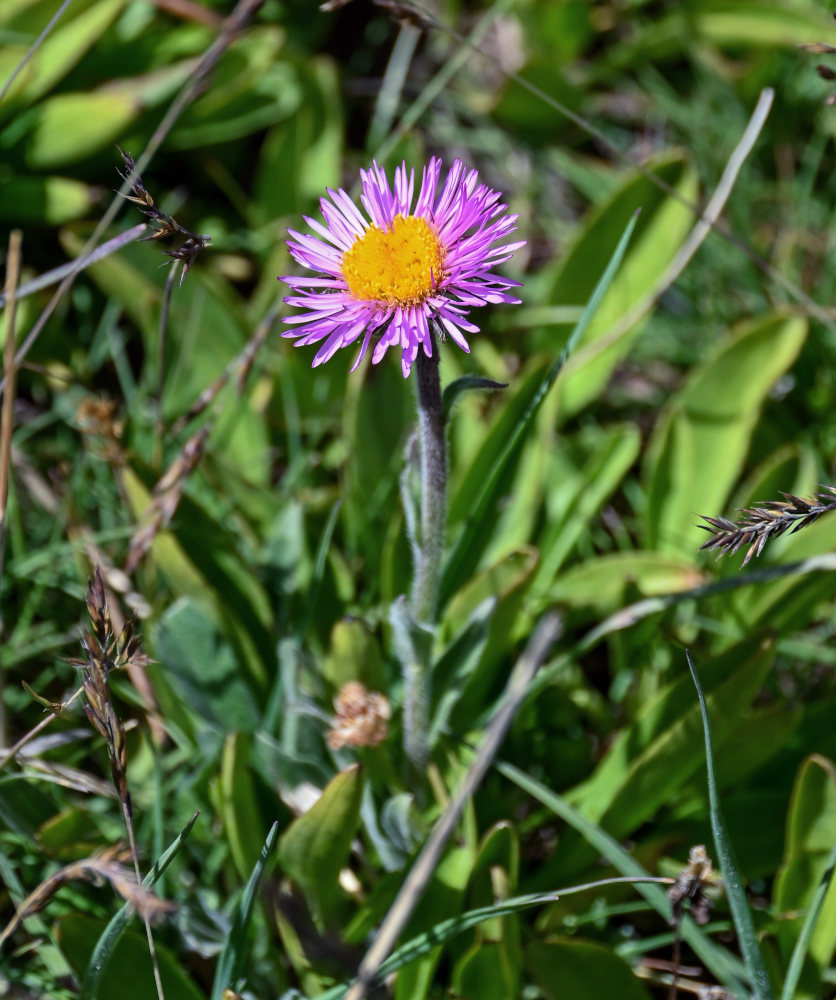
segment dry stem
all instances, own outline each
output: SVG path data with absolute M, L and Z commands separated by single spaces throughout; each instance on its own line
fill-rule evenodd
M 113 782 L 118 794 L 127 831 L 137 884 L 142 881 L 132 819 L 132 806 L 126 778 L 126 744 L 124 727 L 116 712 L 110 695 L 109 676 L 113 670 L 126 667 L 129 662 L 142 667 L 149 662 L 147 657 L 139 651 L 139 637 L 133 634 L 133 620 L 127 620 L 118 638 L 114 633 L 110 612 L 106 601 L 103 579 L 97 566 L 94 580 L 88 584 L 87 607 L 92 629 L 82 635 L 82 646 L 87 659 L 72 661 L 82 668 L 83 686 L 87 699 L 84 708 L 90 722 L 103 738 L 107 747 Z M 158 997 L 164 1000 L 164 995 L 150 921 L 147 914 L 143 916 Z

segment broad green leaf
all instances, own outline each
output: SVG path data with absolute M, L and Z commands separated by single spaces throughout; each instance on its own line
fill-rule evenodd
M 125 1000 L 126 984 L 130 984 L 130 1000 L 158 1000 L 145 933 L 128 928 L 120 938 L 91 998 L 98 1000 Z M 60 918 L 58 925 L 58 936 L 63 952 L 79 976 L 88 966 L 91 955 L 106 926 L 105 921 L 77 913 L 69 913 Z M 205 996 L 184 970 L 181 958 L 158 941 L 154 941 L 167 1000 L 205 1000 Z
M 430 721 L 429 745 L 434 746 L 439 736 L 447 730 L 451 713 L 459 701 L 470 679 L 480 663 L 485 652 L 491 631 L 491 623 L 497 600 L 493 595 L 473 609 L 465 623 L 459 627 L 458 633 L 436 662 L 433 669 L 435 680 Z
M 593 798 L 586 798 L 587 815 L 600 816 L 606 828 L 621 834 L 631 830 L 663 804 L 678 787 L 701 766 L 704 750 L 700 738 L 700 720 L 698 706 L 694 704 L 683 716 L 633 760 L 628 770 L 610 791 L 615 793 L 603 813 L 598 813 L 602 800 L 593 805 Z M 708 695 L 715 743 L 719 749 L 730 733 L 734 732 L 741 716 L 748 708 L 761 686 L 772 665 L 773 656 L 771 648 L 758 650 L 751 659 L 742 662 Z M 604 799 L 611 796 L 605 792 Z
M 8 126 L 0 136 L 0 148 L 7 149 L 14 145 L 21 127 L 26 125 L 28 134 L 22 143 L 26 165 L 33 169 L 52 169 L 84 159 L 96 152 L 117 142 L 141 110 L 141 104 L 136 94 L 126 87 L 95 92 L 59 94 L 23 114 L 18 122 Z
M 17 22 L 21 21 L 25 22 L 29 18 L 37 18 L 36 24 L 42 21 L 45 11 L 47 20 L 53 4 L 51 0 L 6 0 L 0 11 L 0 27 L 10 30 L 14 28 L 22 31 L 25 25 Z
M 411 917 L 403 935 L 407 939 L 428 931 L 445 919 L 460 914 L 464 897 L 464 892 L 473 864 L 473 853 L 465 847 L 455 847 L 446 854 L 437 867 Z M 427 995 L 433 983 L 442 948 L 437 946 L 421 958 L 406 966 L 398 976 L 395 991 L 395 1000 L 423 1000 Z
M 486 920 L 475 929 L 472 945 L 457 962 L 453 970 L 452 978 L 455 991 L 462 996 L 495 997 L 499 1000 L 518 995 L 522 961 L 519 920 L 516 915 L 510 914 Z M 499 822 L 489 829 L 480 843 L 467 888 L 467 902 L 471 908 L 488 907 L 495 902 L 507 900 L 516 888 L 519 869 L 519 839 L 513 826 L 507 822 Z
M 714 765 L 715 754 L 714 739 L 712 735 L 713 723 L 699 677 L 689 653 L 686 650 L 686 659 L 697 693 L 702 724 L 708 789 L 710 819 L 714 845 L 741 951 L 745 961 L 756 1000 L 771 1000 L 772 992 L 771 983 L 766 970 L 735 850 L 729 837 L 719 798 Z
M 60 225 L 84 215 L 95 202 L 95 193 L 91 187 L 79 181 L 61 177 L 15 176 L 3 182 L 3 197 L 0 201 L 0 220 L 17 223 L 45 222 L 51 225 Z
M 787 818 L 785 854 L 773 888 L 773 901 L 777 912 L 786 918 L 773 925 L 783 959 L 786 964 L 802 925 L 802 916 L 813 902 L 817 889 L 827 877 L 836 836 L 836 768 L 830 760 L 814 754 L 806 760 L 800 770 L 794 787 Z M 794 997 L 812 1000 L 820 995 L 822 973 L 829 966 L 836 948 L 836 886 L 831 882 L 826 891 L 808 947 L 807 957 Z
M 481 1000 L 507 1000 L 518 995 L 521 975 L 519 945 L 511 954 L 505 945 L 481 941 L 474 944 L 456 964 L 452 974 L 452 988 L 456 995 L 463 997 L 477 997 Z
M 786 0 L 712 0 L 700 4 L 674 7 L 667 16 L 649 19 L 623 43 L 612 48 L 605 58 L 607 63 L 617 68 L 634 67 L 648 61 L 657 64 L 669 58 L 681 58 L 684 52 L 692 50 L 695 42 L 733 50 L 767 48 L 789 48 L 793 50 L 814 38 L 819 41 L 836 45 L 836 33 L 831 25 L 823 23 L 816 4 Z
M 546 521 L 537 542 L 541 557 L 533 588 L 537 592 L 551 584 L 563 564 L 605 501 L 618 486 L 638 455 L 641 435 L 632 424 L 604 429 L 595 428 L 558 443 L 549 459 L 546 477 Z
M 53 798 L 31 782 L 21 773 L 0 775 L 0 820 L 8 828 L 23 838 L 34 841 L 37 830 L 46 822 L 55 816 L 56 810 Z
M 803 710 L 801 705 L 776 701 L 754 710 L 748 715 L 740 719 L 739 724 L 723 744 L 722 752 L 715 764 L 717 781 L 720 789 L 734 789 L 749 775 L 755 772 L 788 745 L 803 724 Z
M 374 552 L 380 538 L 386 531 L 390 520 L 399 508 L 397 501 L 397 478 L 403 466 L 403 450 L 415 419 L 416 405 L 414 384 L 402 377 L 400 366 L 387 361 L 375 366 L 365 365 L 346 381 L 343 411 L 343 435 L 348 454 L 343 491 L 344 502 L 341 513 L 348 533 L 350 546 L 367 554 Z M 347 369 L 352 361 L 345 351 L 333 362 L 339 364 L 341 357 Z
M 80 62 L 101 37 L 126 4 L 128 0 L 100 0 L 77 13 L 70 7 L 15 80 L 0 108 L 0 118 L 6 118 L 6 106 L 16 111 L 47 93 L 76 65 Z M 27 51 L 27 45 L 10 45 L 0 53 L 0 80 L 5 82 Z M 55 3 L 41 3 L 42 27 L 55 12 Z M 7 1 L 3 7 L 13 7 L 15 3 Z
M 332 629 L 329 651 L 321 667 L 322 676 L 338 689 L 351 680 L 358 680 L 365 684 L 368 689 L 375 691 L 385 691 L 384 667 L 380 648 L 375 638 L 364 623 L 354 618 L 343 618 Z
M 499 456 L 534 399 L 542 383 L 547 368 L 542 358 L 536 358 L 527 368 L 518 374 L 512 387 L 497 394 L 502 405 L 495 406 L 493 420 L 487 427 L 482 404 L 474 397 L 464 400 L 452 415 L 452 437 L 458 448 L 454 447 L 450 489 L 451 494 L 448 524 L 453 526 L 469 517 Z M 514 464 L 502 482 L 509 486 Z M 461 440 L 464 434 L 469 440 Z
M 71 807 L 52 817 L 44 823 L 37 832 L 37 842 L 46 853 L 59 858 L 70 856 L 74 858 L 84 851 L 93 852 L 101 836 L 93 814 L 86 808 Z
M 517 81 L 509 80 L 501 99 L 493 113 L 501 123 L 535 146 L 547 143 L 559 143 L 561 134 L 571 127 L 563 114 L 545 102 L 533 100 L 530 92 Z M 555 49 L 550 45 L 548 50 L 529 59 L 525 68 L 525 78 L 574 111 L 581 106 L 583 95 L 578 85 L 570 83 L 564 71 L 563 60 L 557 57 Z M 552 38 L 559 39 L 562 34 L 556 33 Z
M 263 826 L 258 806 L 251 762 L 250 739 L 243 733 L 229 733 L 224 743 L 218 787 L 220 811 L 227 843 L 234 862 L 241 877 L 248 876 L 257 860 L 262 847 L 262 834 Z
M 490 601 L 490 611 L 486 637 L 477 662 L 468 665 L 465 673 L 457 669 L 448 676 L 447 667 L 435 666 L 433 673 L 440 690 L 446 696 L 448 712 L 453 706 L 451 725 L 456 729 L 471 727 L 477 716 L 488 708 L 504 686 L 505 679 L 503 667 L 512 648 L 521 608 L 538 565 L 537 552 L 527 547 L 511 553 L 496 564 L 474 575 L 451 603 L 443 621 L 442 631 L 453 636 L 460 634 L 480 608 L 485 608 Z
M 242 138 L 286 118 L 297 109 L 301 97 L 295 69 L 281 55 L 285 34 L 284 29 L 275 24 L 263 24 L 251 28 L 225 51 L 214 72 L 212 86 L 186 109 L 169 139 L 172 148 L 191 149 Z
M 797 3 L 792 0 L 758 0 L 746 2 L 728 0 L 724 2 L 708 4 L 698 12 L 693 29 L 712 43 L 723 46 L 762 46 L 795 47 L 807 43 L 813 31 L 816 41 L 836 43 L 836 32 L 830 24 L 822 24 L 816 5 Z
M 644 462 L 644 478 L 649 495 L 645 522 L 648 545 L 668 554 L 690 555 L 706 538 L 697 523 L 696 513 L 715 515 L 721 512 L 740 473 L 767 393 L 781 374 L 792 365 L 807 335 L 807 321 L 802 318 L 772 314 L 737 330 L 712 358 L 695 371 L 670 403 L 656 425 Z
M 617 997 L 621 1000 L 650 1000 L 649 995 L 632 972 L 628 964 L 605 946 L 597 942 L 555 937 L 542 941 L 534 941 L 526 948 L 526 971 L 538 984 L 548 1000 L 600 1000 L 604 997 Z
M 563 421 L 580 410 L 603 390 L 616 366 L 629 350 L 639 331 L 638 323 L 614 335 L 623 317 L 653 290 L 694 223 L 693 212 L 679 200 L 666 194 L 644 176 L 633 176 L 609 201 L 595 211 L 562 261 L 550 297 L 550 302 L 563 305 L 583 303 L 590 292 L 603 260 L 612 252 L 626 223 L 636 211 L 640 211 L 632 241 L 621 268 L 566 368 L 558 387 L 560 417 Z M 693 202 L 697 195 L 697 177 L 688 160 L 679 155 L 669 155 L 651 165 L 651 170 L 683 199 Z M 550 331 L 550 337 L 559 340 L 566 328 L 559 326 Z
M 293 85 L 298 106 L 291 117 L 269 131 L 260 152 L 251 211 L 254 224 L 265 224 L 276 218 L 310 210 L 312 202 L 327 189 L 339 186 L 343 137 L 340 84 L 330 60 L 314 58 L 296 68 L 296 78 Z
M 696 773 L 704 760 L 699 707 L 695 702 L 690 678 L 685 674 L 642 708 L 631 725 L 620 732 L 590 778 L 568 794 L 571 801 L 588 819 L 600 824 L 616 837 L 626 836 L 663 806 L 670 796 Z M 747 709 L 772 665 L 775 651 L 770 643 L 754 636 L 707 663 L 701 672 L 711 708 L 716 745 L 720 747 L 737 726 L 740 715 Z M 546 867 L 551 878 L 564 882 L 589 861 L 591 852 L 567 837 L 561 850 Z
M 359 765 L 353 765 L 335 776 L 329 783 L 316 803 L 285 830 L 279 842 L 279 857 L 282 868 L 302 889 L 309 904 L 324 923 L 329 924 L 336 918 L 341 892 L 338 885 L 338 875 L 348 858 L 352 841 L 359 825 L 363 780 Z
M 278 830 L 278 824 L 274 823 L 270 830 L 255 864 L 243 893 L 235 909 L 232 927 L 218 961 L 211 994 L 211 1000 L 222 1000 L 226 990 L 231 984 L 235 984 L 244 971 L 250 922 L 256 893 L 265 867 L 271 854 Z
M 672 593 L 691 589 L 706 581 L 704 577 L 693 565 L 692 561 L 650 551 L 636 552 L 620 552 L 596 557 L 569 569 L 547 591 L 548 600 L 576 607 L 594 607 L 600 614 L 615 610 L 623 601 L 627 587 L 634 587 L 644 596 Z
M 305 946 L 310 944 L 309 937 L 298 927 L 294 925 L 298 922 L 289 919 L 278 906 L 275 911 L 275 916 L 282 955 L 288 962 L 306 997 L 327 997 L 331 993 L 326 989 L 333 980 L 333 976 L 318 971 L 320 955 L 309 956 L 305 950 Z M 342 996 L 346 988 L 338 988 L 332 992 L 336 996 Z
M 81 985 L 80 994 L 81 1000 L 104 1000 L 105 994 L 100 992 L 102 981 L 114 951 L 123 935 L 134 910 L 126 903 L 111 920 L 104 929 L 95 944 Z M 197 819 L 196 813 L 177 837 L 157 861 L 143 880 L 143 886 L 153 886 L 174 859 L 188 838 Z
M 183 702 L 202 724 L 216 727 L 222 731 L 237 730 L 252 731 L 258 723 L 260 709 L 255 698 L 242 677 L 234 650 L 224 639 L 218 627 L 207 612 L 191 598 L 180 598 L 165 610 L 154 628 L 153 643 L 156 656 L 164 666 L 168 681 Z M 249 873 L 254 859 L 250 858 L 244 874 Z
M 522 412 L 515 417 L 507 440 L 492 442 L 481 450 L 478 460 L 489 461 L 485 485 L 479 487 L 473 509 L 467 509 L 467 520 L 444 565 L 438 602 L 442 608 L 476 566 L 484 550 L 484 542 L 480 545 L 480 539 L 489 537 L 488 525 L 493 521 L 500 494 L 519 455 L 520 448 L 534 425 L 537 415 L 577 344 L 582 340 L 596 316 L 619 270 L 637 223 L 637 217 L 634 212 L 628 219 L 603 272 L 597 280 L 579 318 L 572 329 L 561 351 L 539 379 L 535 376 L 536 389 Z

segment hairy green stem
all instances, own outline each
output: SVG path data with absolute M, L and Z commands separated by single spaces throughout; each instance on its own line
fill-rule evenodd
M 417 775 L 422 773 L 429 757 L 427 736 L 429 725 L 429 694 L 427 680 L 427 665 L 414 660 L 403 665 L 405 690 L 403 725 L 404 750 L 407 759 Z
M 432 630 L 437 612 L 446 522 L 446 452 L 444 418 L 439 372 L 438 339 L 432 325 L 430 329 L 432 354 L 428 358 L 422 350 L 416 359 L 420 485 L 420 523 L 411 539 L 414 561 L 414 576 L 408 614 L 405 601 L 393 609 L 395 629 L 404 678 L 404 745 L 406 756 L 416 773 L 422 773 L 428 758 L 429 698 L 429 670 L 432 652 Z
M 437 339 L 431 325 L 432 356 L 428 357 L 421 351 L 416 360 L 419 421 L 421 498 L 420 539 L 411 604 L 411 611 L 416 621 L 423 624 L 433 624 L 437 610 L 441 564 L 444 548 L 446 520 L 446 452 L 444 418 L 440 383 Z

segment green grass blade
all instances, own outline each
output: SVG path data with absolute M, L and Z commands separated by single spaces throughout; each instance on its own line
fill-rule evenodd
M 468 911 L 447 920 L 440 922 L 430 930 L 413 938 L 397 949 L 382 963 L 376 977 L 382 978 L 393 973 L 413 961 L 422 957 L 452 937 L 489 919 L 514 914 L 538 905 L 554 902 L 559 896 L 554 893 L 526 895 L 509 899 L 497 904 Z M 340 1000 L 348 990 L 350 984 L 344 983 L 330 989 L 319 996 L 316 1000 Z
M 278 834 L 278 823 L 274 823 L 269 832 L 258 860 L 255 865 L 236 909 L 232 928 L 219 958 L 212 989 L 211 1000 L 222 1000 L 225 989 L 238 977 L 246 955 L 247 935 L 255 894 L 264 868 Z
M 494 765 L 499 772 L 556 814 L 576 830 L 623 875 L 636 878 L 649 876 L 647 870 L 613 838 L 599 827 L 587 820 L 561 797 L 521 770 L 505 762 L 499 761 Z M 710 939 L 687 915 L 682 924 L 682 937 L 691 947 L 708 969 L 736 996 L 745 996 L 747 992 L 741 982 L 746 972 L 739 960 Z M 666 893 L 661 887 L 650 884 L 637 884 L 637 890 L 667 922 L 671 915 L 670 904 Z
M 105 970 L 115 948 L 135 910 L 126 903 L 110 921 L 97 942 L 92 954 L 80 989 L 79 1000 L 95 1000 Z M 177 837 L 157 861 L 143 880 L 143 885 L 147 887 L 153 885 L 161 876 L 186 842 L 199 814 L 195 813 Z
M 413 938 L 394 951 L 380 966 L 377 977 L 382 979 L 427 954 L 456 935 L 494 918 L 512 915 L 534 907 L 555 902 L 563 896 L 609 885 L 622 885 L 626 883 L 635 883 L 636 879 L 632 878 L 610 878 L 553 892 L 524 895 L 508 899 L 496 904 L 473 909 L 438 923 L 428 931 Z M 320 995 L 317 1000 L 340 1000 L 348 988 L 347 984 L 342 984 Z
M 342 501 L 340 498 L 332 505 L 325 528 L 321 536 L 315 560 L 313 575 L 306 607 L 305 617 L 300 626 L 298 634 L 302 637 L 306 635 L 315 611 L 325 571 L 326 562 Z
M 792 1000 L 800 977 L 805 957 L 811 941 L 825 897 L 830 886 L 836 867 L 836 844 L 828 856 L 825 872 L 817 888 L 800 933 L 793 950 L 781 994 L 781 1000 Z
M 535 395 L 498 458 L 460 537 L 449 556 L 443 571 L 440 593 L 441 607 L 447 602 L 469 571 L 473 569 L 481 548 L 476 541 L 488 533 L 485 522 L 495 506 L 505 471 L 532 425 L 542 403 L 577 343 L 596 313 L 621 264 L 637 221 L 638 215 L 634 214 L 628 223 L 608 264 L 559 356 L 549 369 Z
M 715 775 L 712 742 L 706 701 L 690 653 L 686 652 L 688 666 L 697 691 L 703 723 L 709 796 L 710 818 L 718 860 L 723 877 L 732 916 L 742 953 L 751 978 L 752 986 L 756 1000 L 772 1000 L 771 986 L 758 944 L 755 929 L 736 861 L 721 813 Z

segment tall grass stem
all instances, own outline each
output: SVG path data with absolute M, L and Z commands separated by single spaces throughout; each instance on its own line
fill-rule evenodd
M 11 449 L 14 418 L 15 384 L 15 337 L 16 293 L 20 271 L 22 232 L 16 229 L 10 233 L 5 282 L 5 298 L 8 303 L 4 351 L 4 377 L 8 388 L 3 398 L 0 426 L 0 585 L 2 585 L 4 561 L 6 515 L 11 468 Z M 0 745 L 6 745 L 6 718 L 4 698 L 5 681 L 3 661 L 0 657 Z M 3 631 L 2 603 L 0 605 L 0 636 Z
M 689 652 L 686 650 L 687 663 L 697 692 L 703 724 L 709 797 L 709 813 L 718 861 L 722 872 L 734 925 L 743 957 L 750 976 L 753 993 L 756 1000 L 772 1000 L 772 989 L 759 947 L 752 917 L 739 869 L 721 812 L 715 774 L 713 750 L 707 704 L 698 676 Z

